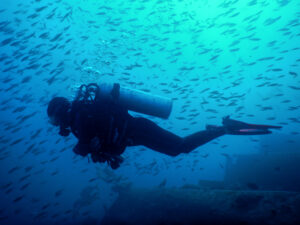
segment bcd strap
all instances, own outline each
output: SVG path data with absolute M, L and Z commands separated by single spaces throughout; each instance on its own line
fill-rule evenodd
M 111 93 L 111 95 L 115 101 L 116 100 L 119 98 L 120 94 L 120 84 L 118 83 L 114 83 Z

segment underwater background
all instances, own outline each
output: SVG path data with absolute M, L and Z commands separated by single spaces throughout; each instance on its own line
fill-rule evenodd
M 300 4 L 299 0 L 108 0 L 34 0 L 0 0 L 0 91 L 0 224 L 236 224 L 300 224 L 300 152 Z M 227 135 L 216 139 L 196 149 L 191 153 L 170 157 L 141 146 L 127 148 L 123 156 L 125 160 L 117 170 L 113 170 L 106 164 L 94 164 L 86 157 L 76 156 L 72 150 L 78 140 L 71 135 L 65 139 L 58 135 L 58 129 L 50 124 L 46 111 L 48 102 L 55 96 L 64 96 L 72 100 L 79 86 L 92 82 L 117 82 L 124 86 L 173 99 L 172 113 L 167 120 L 144 115 L 162 127 L 182 136 L 204 129 L 207 124 L 221 125 L 222 117 L 229 115 L 234 119 L 252 123 L 279 125 L 284 127 L 268 135 L 240 136 Z M 135 117 L 141 115 L 131 112 Z

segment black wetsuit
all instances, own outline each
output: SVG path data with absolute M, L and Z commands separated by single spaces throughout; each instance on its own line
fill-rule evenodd
M 225 134 L 225 130 L 221 127 L 211 130 L 206 130 L 198 132 L 183 138 L 176 135 L 160 127 L 150 120 L 140 117 L 134 117 L 129 114 L 127 110 L 121 107 L 110 100 L 105 101 L 104 100 L 89 104 L 85 104 L 79 101 L 73 101 L 71 111 L 71 131 L 78 139 L 78 143 L 74 149 L 75 153 L 85 156 L 90 152 L 93 158 L 97 161 L 97 153 L 104 152 L 113 155 L 121 155 L 127 146 L 137 146 L 142 145 L 154 150 L 171 156 L 175 156 L 181 153 L 187 153 L 200 146 L 216 138 Z

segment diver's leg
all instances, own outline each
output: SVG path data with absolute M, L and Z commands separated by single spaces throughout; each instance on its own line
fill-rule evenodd
M 154 150 L 168 155 L 175 156 L 181 153 L 187 153 L 193 150 L 199 146 L 204 144 L 212 140 L 225 134 L 225 129 L 222 127 L 215 127 L 212 129 L 208 129 L 203 131 L 197 132 L 193 134 L 183 138 L 176 135 L 160 127 L 150 120 L 143 118 L 135 118 L 131 120 L 130 125 L 129 139 L 132 141 L 130 146 L 143 145 Z
M 179 149 L 179 153 L 184 152 L 184 153 L 188 153 L 195 149 L 196 148 L 204 144 L 209 142 L 214 139 L 224 135 L 226 134 L 226 130 L 224 127 L 220 126 L 207 126 L 207 129 L 202 131 L 197 132 L 188 136 L 184 137 L 181 145 Z
M 182 138 L 160 127 L 155 123 L 145 118 L 140 117 L 136 117 L 131 120 L 128 125 L 128 138 L 130 142 L 129 146 L 135 146 L 142 145 L 147 147 L 153 150 L 169 155 L 175 156 L 174 151 L 178 145 L 182 144 Z

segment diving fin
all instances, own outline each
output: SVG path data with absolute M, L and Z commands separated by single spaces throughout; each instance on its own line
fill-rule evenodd
M 240 121 L 231 119 L 229 118 L 231 117 L 227 116 L 225 117 L 224 117 L 222 122 L 224 127 L 227 129 L 229 134 L 242 135 L 253 135 L 257 134 L 258 135 L 262 134 L 266 134 L 273 133 L 267 129 L 279 129 L 283 127 L 279 126 L 268 125 L 254 124 L 250 124 Z

